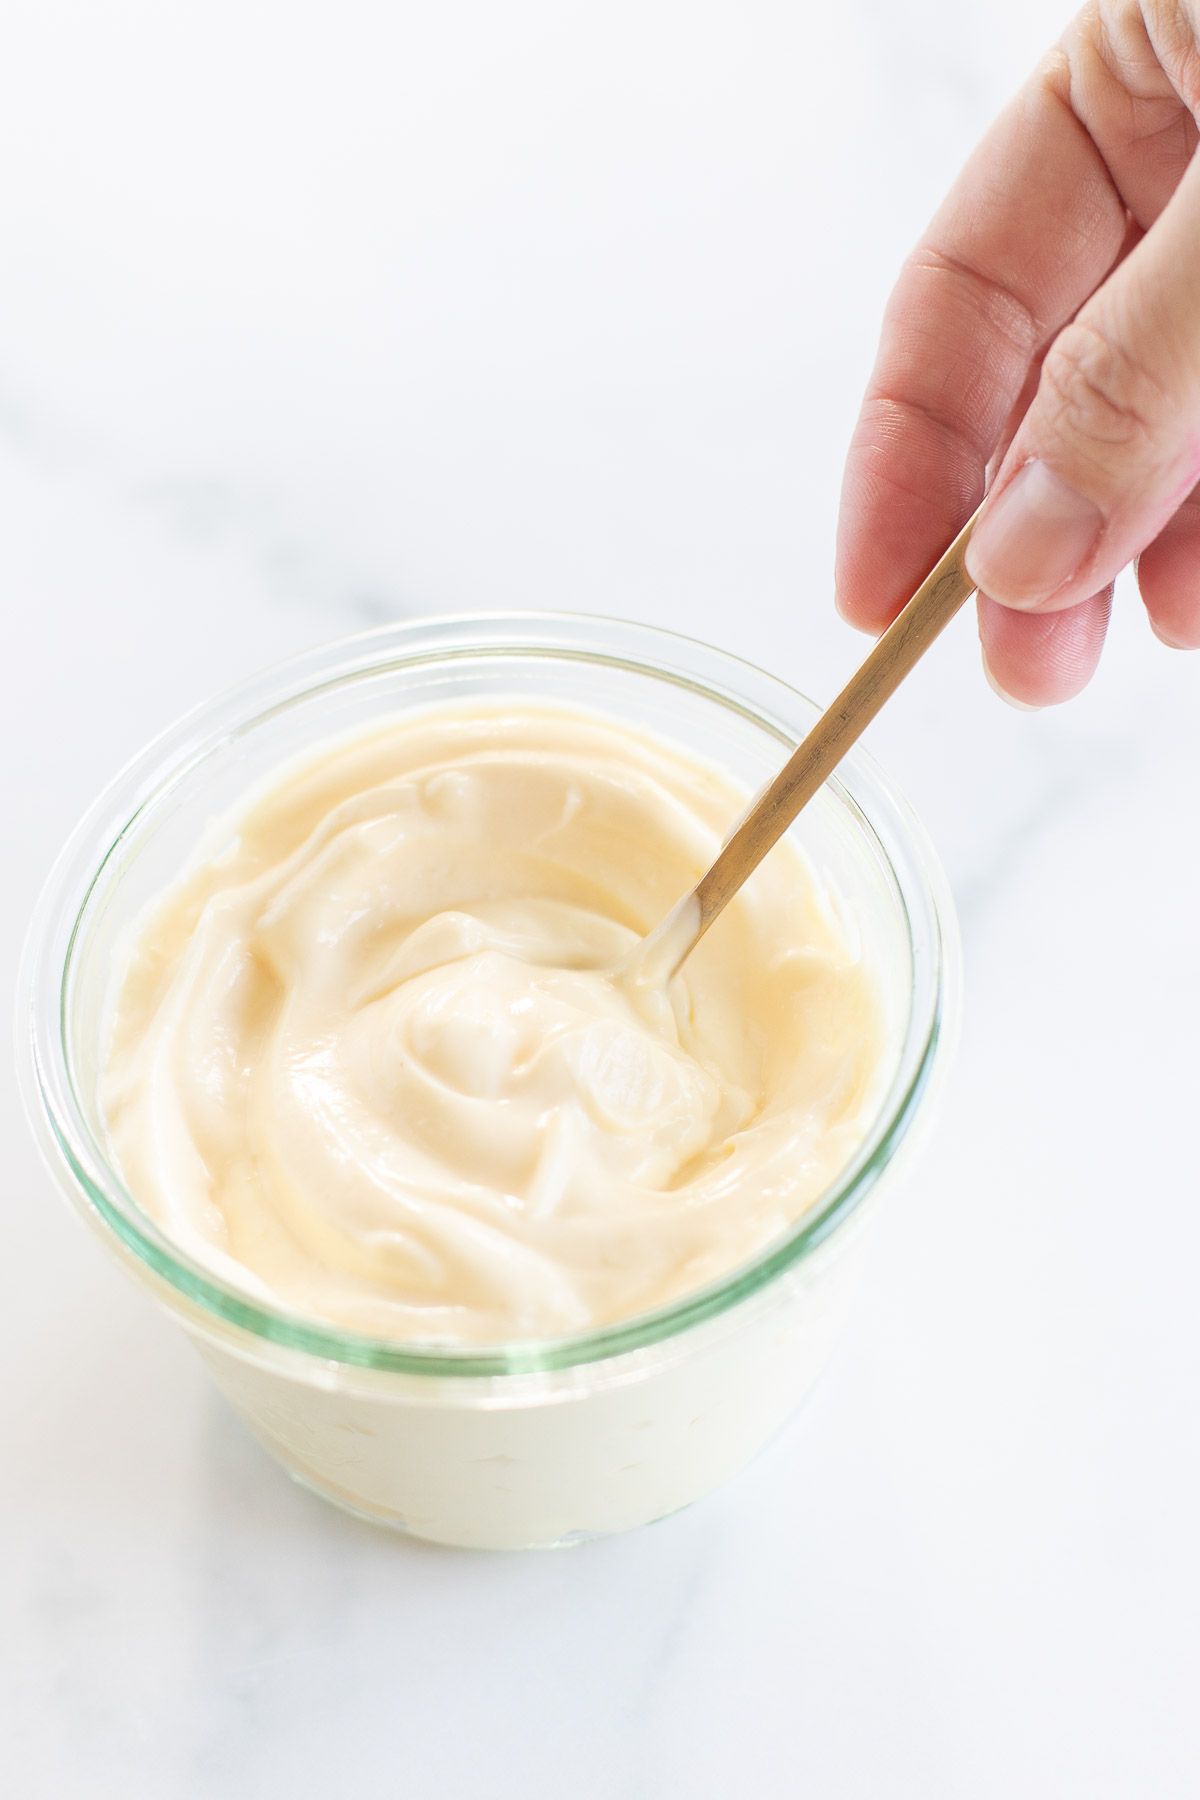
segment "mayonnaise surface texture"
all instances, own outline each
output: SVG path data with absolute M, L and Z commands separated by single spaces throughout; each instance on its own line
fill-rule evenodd
M 621 960 L 703 871 L 747 798 L 715 770 L 615 719 L 514 701 L 509 707 L 428 710 L 354 741 L 333 743 L 279 772 L 142 921 L 115 1004 L 102 1099 L 112 1150 L 133 1197 L 185 1251 L 249 1293 L 317 1321 L 386 1338 L 469 1345 L 553 1337 L 618 1320 L 678 1298 L 745 1262 L 803 1214 L 859 1147 L 878 1097 L 884 1040 L 876 985 L 835 905 L 789 839 L 778 845 L 668 985 L 623 978 Z

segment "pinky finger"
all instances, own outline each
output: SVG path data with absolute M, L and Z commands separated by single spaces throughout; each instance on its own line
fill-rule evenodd
M 1022 707 L 1039 708 L 1071 699 L 1085 687 L 1098 665 L 1111 609 L 1112 591 L 1110 587 L 1075 606 L 1057 613 L 1029 613 L 1013 611 L 981 595 L 978 601 L 980 638 L 985 674 L 1002 698 Z

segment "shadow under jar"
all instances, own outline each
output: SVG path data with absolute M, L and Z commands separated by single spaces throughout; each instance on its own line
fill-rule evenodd
M 30 1118 L 56 1181 L 108 1247 L 188 1332 L 228 1400 L 293 1477 L 359 1516 L 441 1543 L 490 1549 L 560 1545 L 646 1523 L 681 1508 L 735 1474 L 781 1426 L 819 1374 L 844 1313 L 869 1216 L 908 1158 L 928 1118 L 953 1035 L 958 983 L 956 932 L 945 882 L 920 826 L 868 757 L 856 752 L 800 817 L 791 833 L 839 899 L 880 988 L 887 1046 L 878 1106 L 854 1159 L 779 1240 L 713 1284 L 656 1311 L 562 1339 L 458 1348 L 357 1336 L 251 1298 L 181 1251 L 135 1202 L 112 1163 L 98 1101 L 114 966 L 135 922 L 192 858 L 208 827 L 280 765 L 329 738 L 384 723 L 431 704 L 524 700 L 578 706 L 649 730 L 720 769 L 750 793 L 774 773 L 819 714 L 812 702 L 739 659 L 675 635 L 605 619 L 538 614 L 443 619 L 388 628 L 304 654 L 194 712 L 142 753 L 104 792 L 64 849 L 38 906 L 23 964 L 18 1020 L 19 1067 Z

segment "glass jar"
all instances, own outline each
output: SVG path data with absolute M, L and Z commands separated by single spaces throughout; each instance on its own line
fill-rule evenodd
M 252 1299 L 179 1250 L 128 1194 L 108 1155 L 97 1097 L 113 968 L 132 922 L 195 854 L 206 827 L 297 751 L 428 703 L 528 699 L 580 705 L 646 727 L 720 767 L 751 792 L 774 773 L 819 712 L 785 684 L 727 654 L 672 634 L 606 619 L 535 614 L 441 619 L 382 629 L 299 656 L 192 713 L 136 757 L 93 806 L 63 851 L 38 906 L 24 958 L 19 997 L 19 1064 L 29 1115 L 56 1181 L 102 1240 L 191 1336 L 223 1393 L 294 1478 L 359 1515 L 438 1542 L 479 1547 L 554 1545 L 639 1525 L 680 1508 L 736 1473 L 782 1424 L 818 1375 L 843 1314 L 869 1214 L 908 1158 L 930 1111 L 954 1025 L 959 966 L 952 911 L 942 874 L 919 825 L 867 756 L 855 752 L 792 828 L 818 875 L 826 878 L 881 985 L 890 1045 L 878 1111 L 854 1160 L 780 1240 L 715 1283 L 657 1311 L 563 1339 L 460 1349 L 355 1336 Z

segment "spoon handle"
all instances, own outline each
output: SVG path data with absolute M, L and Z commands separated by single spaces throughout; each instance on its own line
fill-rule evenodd
M 695 933 L 677 955 L 676 968 L 820 787 L 908 673 L 976 589 L 965 567 L 965 552 L 977 515 L 972 516 L 834 701 L 828 707 L 776 777 L 755 800 L 694 891 L 687 915 Z

